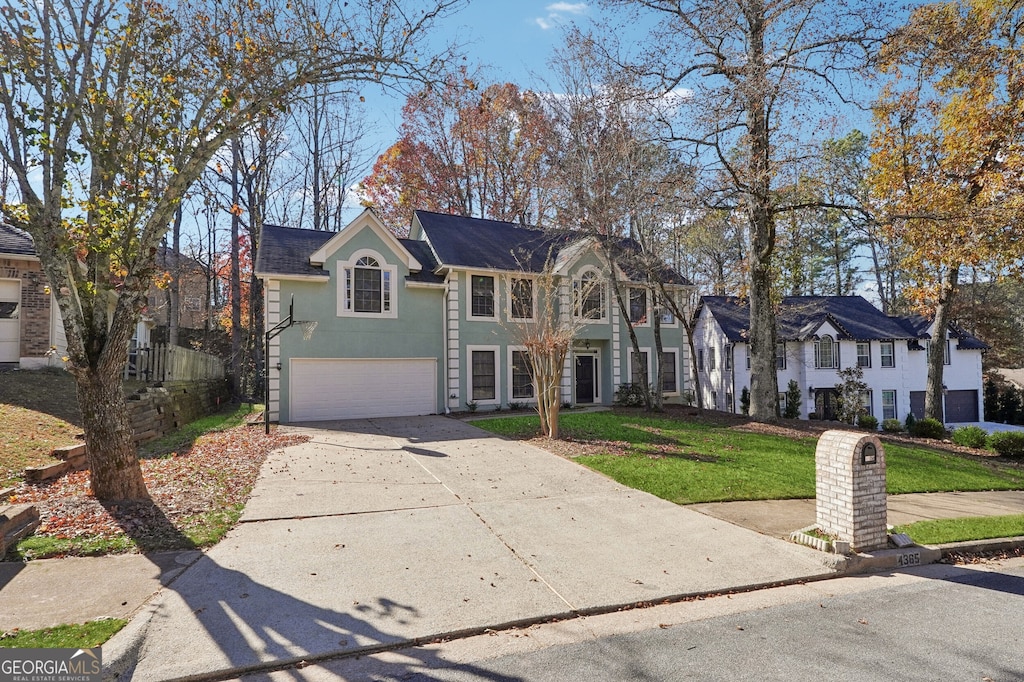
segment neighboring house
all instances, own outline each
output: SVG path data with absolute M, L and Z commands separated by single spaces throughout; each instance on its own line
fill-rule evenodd
M 63 366 L 62 358 L 66 353 L 66 338 L 60 313 L 30 236 L 21 230 L 0 222 L 0 364 L 16 364 L 23 369 L 33 369 L 48 366 Z M 145 315 L 137 325 L 130 352 L 134 353 L 137 348 L 147 346 L 153 321 Z
M 778 310 L 776 362 L 781 410 L 785 405 L 785 392 L 790 380 L 795 380 L 802 391 L 800 418 L 834 419 L 838 369 L 861 366 L 868 390 L 861 396 L 865 410 L 879 419 L 905 419 L 908 412 L 923 418 L 927 371 L 927 354 L 935 334 L 933 325 L 921 317 L 888 317 L 860 296 L 832 297 L 785 297 Z M 751 377 L 748 340 L 749 308 L 745 299 L 722 296 L 705 296 L 695 313 L 694 344 L 697 352 L 699 381 L 706 407 L 733 412 L 740 411 L 742 391 L 749 388 Z M 946 422 L 973 422 L 982 420 L 982 353 L 989 346 L 952 325 L 945 335 L 946 363 L 943 374 Z
M 295 319 L 318 323 L 309 340 L 298 330 L 284 330 L 269 345 L 270 418 L 285 422 L 442 413 L 465 410 L 471 404 L 482 410 L 536 402 L 527 367 L 525 349 L 517 345 L 515 327 L 536 318 L 541 295 L 536 278 L 550 261 L 559 280 L 562 314 L 583 315 L 587 319 L 566 362 L 562 388 L 562 401 L 577 404 L 612 404 L 617 386 L 629 382 L 643 366 L 654 377 L 652 314 L 647 293 L 634 285 L 629 294 L 642 357 L 634 357 L 626 323 L 615 307 L 606 264 L 591 239 L 570 233 L 553 234 L 508 223 L 416 211 L 408 239 L 395 238 L 369 209 L 338 233 L 264 225 L 255 272 L 265 283 L 267 329 L 284 320 L 293 299 Z M 665 316 L 662 328 L 665 396 L 679 402 L 684 391 L 684 331 L 677 321 Z M 682 289 L 687 283 L 676 273 L 665 274 L 668 286 Z M 572 290 L 590 294 L 573 302 Z M 579 289 L 591 282 L 597 283 L 593 289 Z
M 179 330 L 206 330 L 210 323 L 210 297 L 208 293 L 208 275 L 203 265 L 194 259 L 184 254 L 178 253 L 176 257 L 173 249 L 162 244 L 157 250 L 156 259 L 157 268 L 177 275 L 179 285 L 178 324 Z M 146 315 L 153 320 L 155 333 L 159 329 L 159 337 L 166 339 L 170 320 L 170 288 L 151 287 L 148 296 Z

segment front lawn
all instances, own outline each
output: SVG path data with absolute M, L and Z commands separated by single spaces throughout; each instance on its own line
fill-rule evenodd
M 562 436 L 587 451 L 573 459 L 622 483 L 679 504 L 741 500 L 811 498 L 815 497 L 815 436 L 797 437 L 756 432 L 743 422 L 718 423 L 692 418 L 679 419 L 621 412 L 600 412 L 561 415 Z M 886 443 L 887 491 L 891 494 L 922 492 L 1024 489 L 1024 468 L 920 446 Z M 516 417 L 474 421 L 473 425 L 509 438 L 526 439 L 537 437 L 539 426 L 537 417 Z
M 931 545 L 965 541 L 1015 537 L 1024 536 L 1024 514 L 992 517 L 972 517 L 921 521 L 910 524 L 895 527 L 893 532 L 908 534 L 916 543 Z

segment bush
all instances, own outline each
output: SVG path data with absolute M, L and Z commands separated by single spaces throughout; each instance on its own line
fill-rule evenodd
M 897 419 L 891 418 L 889 419 L 885 419 L 882 423 L 882 431 L 889 433 L 898 433 L 903 431 L 903 424 Z
M 916 418 L 912 412 L 908 412 L 906 416 L 904 425 L 906 430 L 909 432 L 911 432 L 916 422 Z
M 964 447 L 977 448 L 981 448 L 985 447 L 988 437 L 988 433 L 980 427 L 972 425 L 958 428 L 953 431 L 951 438 L 954 443 Z
M 798 419 L 801 411 L 802 391 L 799 385 L 796 381 L 791 379 L 787 385 L 785 407 L 782 417 L 789 419 Z
M 936 419 L 930 418 L 927 418 L 915 421 L 909 430 L 911 435 L 918 438 L 939 439 L 943 439 L 946 433 L 944 425 Z
M 744 416 L 749 415 L 751 398 L 749 389 L 746 387 L 744 387 L 741 392 L 740 400 L 741 412 Z
M 617 405 L 631 407 L 644 406 L 646 403 L 643 388 L 638 384 L 631 383 L 627 384 L 621 384 L 616 391 L 614 400 Z
M 878 418 L 872 415 L 863 413 L 857 417 L 857 425 L 861 428 L 874 431 L 878 430 Z
M 997 432 L 991 434 L 988 439 L 988 446 L 1000 455 L 1005 457 L 1024 458 L 1024 432 Z

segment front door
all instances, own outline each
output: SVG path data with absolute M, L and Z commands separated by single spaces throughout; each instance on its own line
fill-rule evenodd
M 835 389 L 816 389 L 815 394 L 815 410 L 819 420 L 833 421 L 836 419 L 837 399 L 838 395 Z
M 575 399 L 576 403 L 591 403 L 595 402 L 596 373 L 595 369 L 596 361 L 596 357 L 592 355 L 575 355 Z

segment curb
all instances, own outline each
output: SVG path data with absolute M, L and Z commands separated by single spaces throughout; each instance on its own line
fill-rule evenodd
M 947 543 L 931 546 L 941 552 L 943 557 L 956 553 L 982 553 L 1024 549 L 1024 536 L 1017 537 Z

